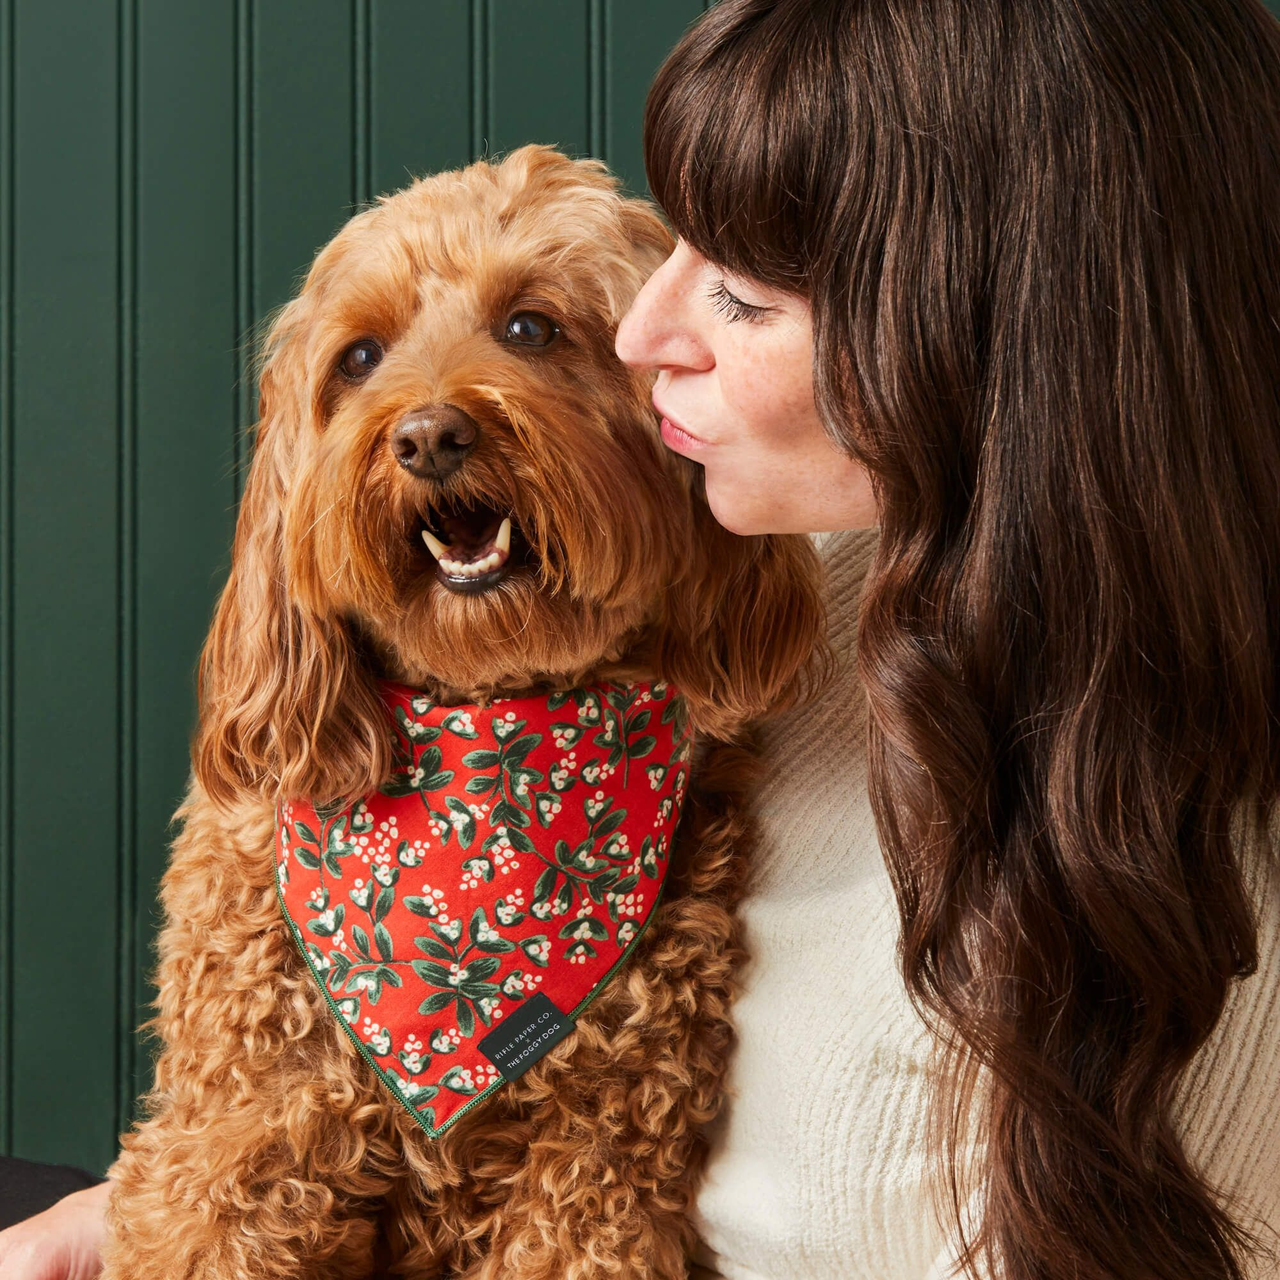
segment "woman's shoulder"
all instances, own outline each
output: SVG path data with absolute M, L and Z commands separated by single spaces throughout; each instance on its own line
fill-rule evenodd
M 812 533 L 808 534 L 822 563 L 824 582 L 824 597 L 828 618 L 828 637 L 837 651 L 852 652 L 854 641 L 854 622 L 865 579 L 879 540 L 879 526 Z
M 807 535 L 817 550 L 820 556 L 826 563 L 847 562 L 852 558 L 860 562 L 864 560 L 868 561 L 879 539 L 879 526 L 865 527 L 822 532 L 812 532 Z
M 1257 966 L 1250 975 L 1232 980 L 1222 1014 L 1180 1081 L 1174 1100 L 1174 1117 L 1187 1156 L 1210 1183 L 1249 1215 L 1246 1225 L 1262 1232 L 1272 1245 L 1280 1243 L 1270 1232 L 1280 1232 L 1280 810 L 1278 806 L 1269 825 L 1251 823 L 1242 807 L 1232 826 L 1245 886 L 1254 907 L 1258 934 Z

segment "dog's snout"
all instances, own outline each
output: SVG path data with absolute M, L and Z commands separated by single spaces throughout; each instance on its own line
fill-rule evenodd
M 457 469 L 465 457 L 474 447 L 479 435 L 479 429 L 475 421 L 463 410 L 451 404 L 439 403 L 416 410 L 404 417 L 395 427 L 390 440 L 390 447 L 399 464 L 414 475 L 423 478 L 443 479 Z

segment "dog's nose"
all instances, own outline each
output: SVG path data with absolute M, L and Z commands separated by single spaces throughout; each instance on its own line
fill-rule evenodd
M 390 447 L 399 464 L 414 475 L 423 478 L 443 479 L 455 471 L 474 446 L 479 434 L 477 423 L 460 408 L 451 404 L 438 403 L 413 411 L 398 423 L 391 436 Z

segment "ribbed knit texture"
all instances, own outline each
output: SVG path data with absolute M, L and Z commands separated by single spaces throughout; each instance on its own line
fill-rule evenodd
M 694 1217 L 702 1242 L 690 1280 L 942 1280 L 955 1253 L 932 1216 L 926 1192 L 930 1161 L 923 1139 L 930 1034 L 909 1003 L 896 963 L 898 915 L 866 792 L 865 695 L 854 669 L 856 614 L 861 587 L 879 536 L 875 528 L 811 535 L 826 564 L 832 645 L 841 660 L 841 674 L 818 704 L 765 729 L 764 746 L 769 767 L 754 806 L 761 828 L 759 855 L 741 911 L 749 953 L 733 1015 L 739 1038 L 728 1076 L 728 1098 L 710 1133 L 713 1148 Z M 1186 1149 L 1215 1185 L 1242 1198 L 1254 1230 L 1280 1232 L 1280 877 L 1260 875 L 1266 858 L 1246 858 L 1246 873 L 1261 908 L 1259 972 L 1233 988 L 1226 1012 L 1181 1084 L 1178 1115 Z M 1280 1274 L 1260 1267 L 1255 1280 Z

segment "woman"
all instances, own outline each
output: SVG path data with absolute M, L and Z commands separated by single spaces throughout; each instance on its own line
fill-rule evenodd
M 813 531 L 828 571 L 832 639 L 844 667 L 812 707 L 768 727 L 761 858 L 744 910 L 752 959 L 735 1012 L 740 1041 L 699 1204 L 702 1276 L 938 1280 L 952 1263 L 992 1280 L 1236 1280 L 1273 1274 L 1280 1209 L 1280 889 L 1274 802 L 1280 790 L 1280 400 L 1280 29 L 1255 0 L 1163 0 L 1158 6 L 1068 0 L 724 0 L 691 28 L 658 73 L 645 112 L 649 183 L 680 238 L 617 332 L 619 357 L 654 369 L 665 442 L 703 464 L 710 508 L 734 532 Z M 62 1201 L 39 1234 L 92 1247 L 104 1188 Z
M 666 443 L 700 462 L 716 519 L 738 533 L 844 529 L 821 544 L 847 681 L 769 733 L 766 857 L 744 908 L 753 963 L 735 1013 L 740 1041 L 699 1207 L 704 1263 L 730 1277 L 938 1277 L 963 1253 L 967 1273 L 1011 1280 L 1184 1280 L 1280 1274 L 1272 1248 L 1280 1218 L 1280 878 L 1276 871 L 1280 728 L 1280 29 L 1256 2 L 1191 0 L 1135 5 L 1087 0 L 725 0 L 680 41 L 652 84 L 645 119 L 646 171 L 680 243 L 642 291 L 616 338 L 623 360 L 654 368 Z M 928 1220 L 935 1192 L 953 1239 Z
M 740 1050 L 699 1205 L 705 1262 L 728 1276 L 941 1276 L 967 1236 L 969 1273 L 1018 1280 L 1276 1275 L 1265 1251 L 1280 1224 L 1280 886 L 1266 807 L 1280 791 L 1280 422 L 1275 371 L 1280 370 L 1280 31 L 1258 4 L 1173 0 L 1160 4 L 727 0 L 701 20 L 659 69 L 645 111 L 645 169 L 681 242 L 638 297 L 616 340 L 623 361 L 655 368 L 666 443 L 704 464 L 709 506 L 733 531 L 846 530 L 824 541 L 835 636 L 868 699 L 865 727 L 852 680 L 772 731 L 767 854 L 745 910 L 753 965 L 736 1012 Z M 929 1190 L 954 1219 L 951 1243 L 928 1220 Z

